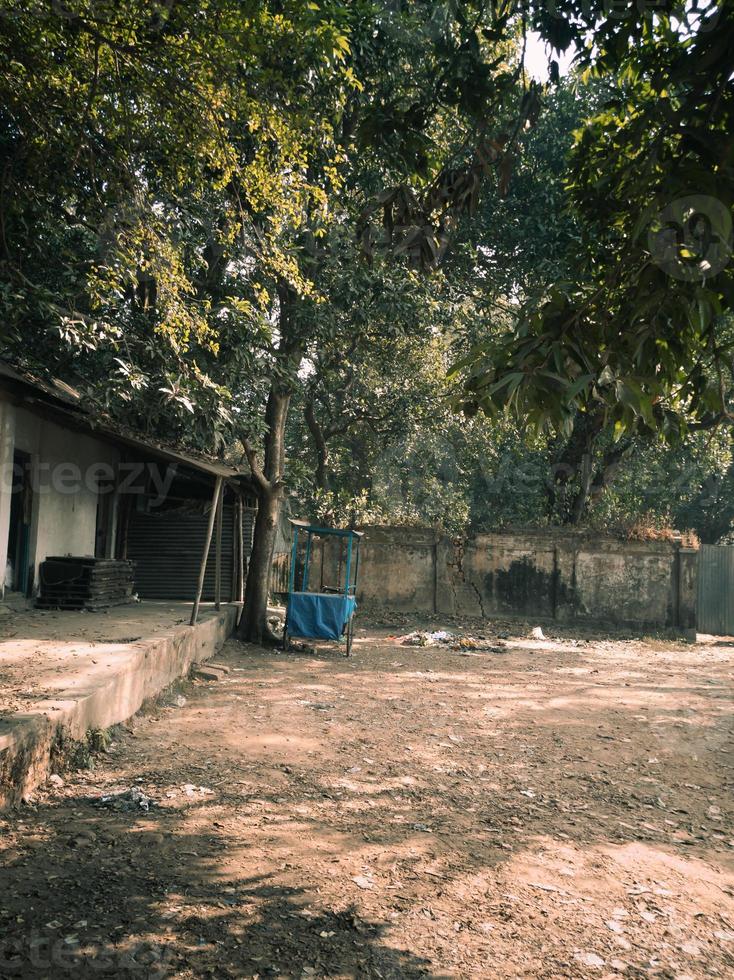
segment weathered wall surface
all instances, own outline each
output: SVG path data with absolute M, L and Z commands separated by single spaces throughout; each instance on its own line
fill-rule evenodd
M 437 536 L 431 529 L 404 527 L 400 528 L 373 526 L 367 529 L 360 546 L 358 597 L 384 602 L 392 607 L 425 612 L 433 611 L 435 605 Z M 346 547 L 342 539 L 315 539 L 308 590 L 316 591 L 344 586 L 346 571 Z
M 395 547 L 394 528 L 371 527 L 360 545 L 360 592 L 377 597 L 388 592 L 391 606 L 430 612 L 434 606 L 435 579 L 436 571 L 435 553 L 436 537 L 433 531 L 420 528 L 401 528 L 399 549 Z
M 12 479 L 13 450 L 26 452 L 31 458 L 34 490 L 30 539 L 30 552 L 34 565 L 33 580 L 37 587 L 39 565 L 49 555 L 94 555 L 98 496 L 96 484 L 96 467 L 112 467 L 120 458 L 119 452 L 104 441 L 64 428 L 25 409 L 0 402 L 0 461 L 3 489 L 0 493 L 0 567 L 4 573 L 7 550 L 10 487 Z
M 599 622 L 625 626 L 665 626 L 689 629 L 695 626 L 696 552 L 674 541 L 650 542 L 626 541 L 557 529 L 484 534 L 456 541 L 430 529 L 367 527 L 363 538 L 359 598 L 417 611 L 491 617 L 517 617 L 564 622 Z
M 38 492 L 34 516 L 35 526 L 32 530 L 32 549 L 36 562 L 36 582 L 38 565 L 50 555 L 78 554 L 94 555 L 98 495 L 96 483 L 96 467 L 113 466 L 119 459 L 119 452 L 107 443 L 63 428 L 49 421 L 41 420 L 22 409 L 18 409 L 16 420 L 16 448 L 31 453 L 36 469 L 36 485 Z

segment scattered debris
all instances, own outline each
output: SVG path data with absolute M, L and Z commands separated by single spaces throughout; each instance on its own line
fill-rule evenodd
M 315 645 L 307 643 L 301 640 L 295 640 L 289 637 L 288 644 L 288 652 L 295 652 L 304 653 L 308 655 L 316 655 L 317 649 Z M 278 653 L 277 648 L 273 652 Z
M 114 794 L 109 794 L 101 797 L 96 801 L 96 805 L 101 808 L 111 809 L 117 811 L 129 812 L 138 810 L 147 811 L 152 807 L 156 806 L 156 802 L 137 786 L 134 786 L 130 789 Z
M 531 638 L 538 640 L 545 640 L 546 638 L 545 634 L 540 626 L 537 626 L 532 629 L 531 634 Z
M 312 710 L 319 711 L 328 711 L 336 708 L 335 704 L 326 702 L 315 702 L 305 699 L 298 699 L 296 703 L 304 707 L 308 707 Z
M 48 782 L 56 788 L 60 788 L 64 786 L 64 780 L 59 774 L 53 774 L 48 777 Z
M 422 647 L 435 646 L 448 643 L 454 639 L 453 634 L 443 630 L 433 632 L 421 631 L 416 631 L 399 638 L 401 645 Z
M 183 792 L 188 796 L 194 796 L 198 794 L 202 794 L 206 795 L 215 793 L 212 789 L 204 786 L 198 786 L 194 784 L 188 783 L 182 786 Z
M 503 641 L 493 643 L 483 638 L 467 635 L 461 636 L 446 630 L 438 630 L 434 631 L 416 631 L 397 638 L 400 645 L 418 647 L 439 647 L 448 648 L 457 652 L 479 651 L 500 652 L 506 647 Z

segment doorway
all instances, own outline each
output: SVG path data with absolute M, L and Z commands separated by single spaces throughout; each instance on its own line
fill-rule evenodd
M 30 548 L 33 501 L 31 474 L 31 459 L 29 455 L 20 451 L 15 451 L 13 458 L 13 470 L 7 557 L 7 567 L 5 571 L 5 587 L 29 597 L 33 586 L 33 575 Z

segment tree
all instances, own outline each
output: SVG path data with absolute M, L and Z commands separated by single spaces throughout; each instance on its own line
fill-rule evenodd
M 277 300 L 270 313 L 277 324 L 278 346 L 273 350 L 261 455 L 251 439 L 245 439 L 245 451 L 258 488 L 259 505 L 240 636 L 255 641 L 263 638 L 270 565 L 284 487 L 287 421 L 291 400 L 302 385 L 303 364 L 317 364 L 317 354 L 339 338 L 347 349 L 366 324 L 357 307 L 351 306 L 352 321 L 347 338 L 339 334 L 340 317 L 324 314 L 333 298 L 336 309 L 342 309 L 343 283 L 354 275 L 356 257 L 352 242 L 357 215 L 362 208 L 361 242 L 373 267 L 382 260 L 373 240 L 377 233 L 369 219 L 378 200 L 390 226 L 389 240 L 382 242 L 396 262 L 427 268 L 441 254 L 442 234 L 415 227 L 412 214 L 413 195 L 402 182 L 409 176 L 424 188 L 423 199 L 442 200 L 448 163 L 464 155 L 472 133 L 482 126 L 490 104 L 500 111 L 497 89 L 505 96 L 505 85 L 494 85 L 494 74 L 501 75 L 509 46 L 499 50 L 480 36 L 488 15 L 481 3 L 459 3 L 436 10 L 419 2 L 377 10 L 369 4 L 356 7 L 349 35 L 349 65 L 355 83 L 328 115 L 336 120 L 333 154 L 312 154 L 308 166 L 309 182 L 322 193 L 314 193 L 290 227 L 282 227 L 297 260 L 298 284 L 284 277 L 275 280 Z M 448 192 L 450 201 L 460 195 L 455 181 Z M 328 276 L 335 266 L 342 265 L 339 277 Z
M 394 293 L 384 307 L 384 324 L 380 304 L 372 308 L 373 343 L 321 351 L 320 368 L 309 375 L 308 388 L 317 409 L 306 432 L 296 416 L 290 427 L 288 453 L 300 502 L 326 519 L 429 524 L 438 521 L 451 531 L 490 530 L 507 524 L 588 523 L 624 534 L 636 526 L 693 528 L 708 541 L 729 527 L 728 511 L 721 505 L 726 485 L 726 452 L 712 452 L 708 461 L 702 447 L 710 438 L 706 432 L 670 450 L 658 445 L 652 430 L 616 436 L 602 414 L 575 413 L 566 432 L 533 433 L 505 413 L 458 420 L 445 408 L 453 390 L 441 375 L 445 361 L 483 343 L 489 334 L 500 341 L 511 332 L 518 302 L 568 276 L 573 268 L 571 247 L 580 237 L 580 219 L 569 209 L 564 180 L 574 132 L 608 97 L 609 79 L 562 86 L 547 97 L 544 111 L 527 139 L 505 198 L 491 185 L 485 189 L 473 219 L 455 236 L 438 272 L 420 281 L 427 286 L 424 294 L 417 288 L 405 307 L 404 318 L 417 324 L 423 312 L 431 345 L 386 336 L 387 322 L 397 323 Z M 353 299 L 341 311 L 346 323 L 361 303 Z M 321 443 L 321 466 L 314 466 L 314 445 Z M 328 481 L 329 494 L 312 493 Z M 382 420 L 382 405 L 393 407 Z
M 730 416 L 727 394 L 731 375 L 731 340 L 724 315 L 734 300 L 734 270 L 731 264 L 731 211 L 734 200 L 734 174 L 728 149 L 734 108 L 733 64 L 734 20 L 732 3 L 708 4 L 705 9 L 672 7 L 679 20 L 663 11 L 631 10 L 627 18 L 603 17 L 594 3 L 586 10 L 561 2 L 552 13 L 535 11 L 539 30 L 561 48 L 575 39 L 582 67 L 617 80 L 602 108 L 580 129 L 571 158 L 568 188 L 581 239 L 569 252 L 569 278 L 534 294 L 517 311 L 514 329 L 501 338 L 492 337 L 473 357 L 465 407 L 493 412 L 507 405 L 539 427 L 550 425 L 568 435 L 581 414 L 588 430 L 613 426 L 619 439 L 630 433 L 661 433 L 667 438 L 681 437 L 691 423 L 707 425 Z M 595 40 L 593 46 L 581 47 L 585 32 Z
M 5 351 L 13 358 L 35 362 L 74 380 L 103 408 L 166 439 L 177 437 L 200 449 L 219 451 L 231 426 L 229 391 L 201 368 L 218 357 L 221 296 L 217 294 L 219 271 L 232 242 L 239 238 L 252 259 L 262 253 L 271 265 L 283 260 L 271 235 L 263 241 L 254 216 L 289 213 L 306 188 L 287 168 L 305 159 L 313 142 L 313 88 L 329 76 L 337 87 L 344 79 L 344 36 L 335 22 L 312 5 L 214 0 L 203 7 L 185 0 L 160 5 L 135 2 L 118 7 L 81 0 L 23 7 L 5 0 L 0 48 L 0 150 L 2 157 L 0 263 Z M 232 371 L 254 367 L 246 346 L 247 330 L 260 330 L 260 311 L 245 306 L 229 316 L 238 317 L 241 339 Z
M 445 416 L 449 411 L 445 396 L 445 363 L 441 340 L 416 328 L 397 336 L 383 336 L 378 329 L 376 334 L 360 346 L 330 358 L 328 351 L 323 351 L 303 393 L 303 421 L 297 419 L 291 434 L 292 443 L 297 447 L 304 422 L 309 437 L 301 454 L 304 475 L 296 489 L 304 503 L 318 513 L 323 521 L 346 523 L 363 520 L 366 512 L 378 513 L 381 504 L 375 497 L 376 487 L 396 458 L 418 433 L 425 435 L 439 415 Z M 389 519 L 394 520 L 396 515 L 386 510 Z

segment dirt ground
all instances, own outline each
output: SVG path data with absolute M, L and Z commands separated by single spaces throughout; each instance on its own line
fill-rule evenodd
M 93 769 L 66 771 L 18 811 L 0 816 L 0 977 L 282 977 L 379 978 L 630 977 L 689 978 L 734 976 L 733 646 L 601 638 L 540 640 L 510 637 L 496 653 L 401 646 L 383 627 L 361 632 L 349 661 L 335 647 L 285 654 L 230 642 L 217 660 L 231 667 L 222 682 L 189 682 L 118 732 Z

